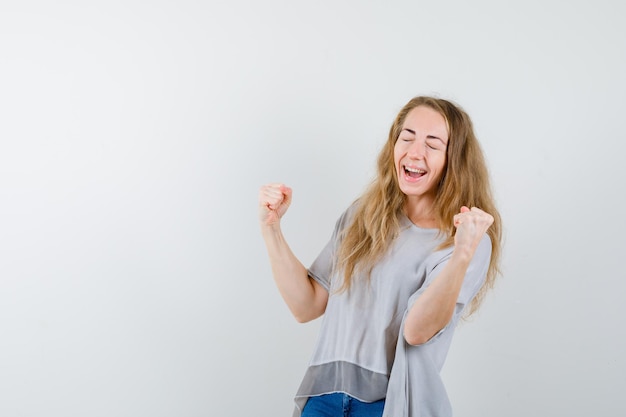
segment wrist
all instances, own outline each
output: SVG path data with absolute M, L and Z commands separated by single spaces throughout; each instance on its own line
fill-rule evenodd
M 260 227 L 262 235 L 266 237 L 268 236 L 277 235 L 281 234 L 281 231 L 280 222 L 276 222 L 269 224 L 261 223 Z
M 462 246 L 455 246 L 451 257 L 451 261 L 457 262 L 463 264 L 469 264 L 473 256 L 473 251 L 471 248 Z

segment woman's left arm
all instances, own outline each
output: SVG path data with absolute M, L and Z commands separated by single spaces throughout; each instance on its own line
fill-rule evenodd
M 454 315 L 456 305 L 468 267 L 481 240 L 494 219 L 491 215 L 475 207 L 470 209 L 464 206 L 454 218 L 454 225 L 456 229 L 454 247 L 451 257 L 438 275 L 417 299 L 408 312 L 405 321 L 405 325 L 403 330 L 405 339 L 410 345 L 417 345 L 425 343 L 429 340 L 448 324 Z

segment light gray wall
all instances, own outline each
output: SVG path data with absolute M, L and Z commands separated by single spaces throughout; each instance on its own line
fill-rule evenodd
M 281 180 L 294 188 L 294 202 L 284 221 L 284 231 L 300 260 L 309 265 L 329 237 L 335 220 L 372 178 L 375 157 L 396 112 L 412 95 L 433 94 L 458 101 L 472 116 L 489 163 L 506 229 L 503 275 L 476 318 L 459 329 L 443 373 L 458 417 L 625 415 L 622 393 L 625 385 L 624 274 L 624 98 L 626 94 L 626 30 L 622 1 L 433 2 L 429 1 L 134 1 L 3 1 L 0 6 L 0 409 L 2 417 L 290 416 L 293 395 L 304 372 L 320 323 L 295 324 L 274 287 L 257 223 L 257 189 L 265 182 Z

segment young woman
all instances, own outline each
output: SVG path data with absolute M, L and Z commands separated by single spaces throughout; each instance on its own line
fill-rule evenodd
M 271 184 L 260 187 L 259 202 L 261 229 L 278 289 L 296 319 L 305 322 L 324 315 L 319 337 L 309 366 L 296 396 L 295 416 L 307 417 L 336 416 L 414 416 L 451 417 L 452 412 L 440 374 L 459 317 L 475 312 L 497 275 L 501 241 L 501 222 L 491 194 L 486 165 L 469 117 L 460 107 L 446 100 L 429 97 L 415 97 L 404 106 L 393 123 L 388 139 L 378 157 L 377 176 L 365 193 L 342 214 L 327 245 L 307 270 L 292 252 L 281 231 L 280 221 L 291 203 L 292 190 L 283 184 Z

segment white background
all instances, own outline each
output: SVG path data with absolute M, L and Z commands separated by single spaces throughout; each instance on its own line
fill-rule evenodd
M 414 95 L 431 94 L 457 101 L 471 114 L 488 161 L 505 228 L 503 276 L 474 320 L 459 327 L 443 373 L 457 417 L 625 416 L 626 348 L 624 324 L 625 152 L 626 42 L 625 7 L 622 1 L 338 1 L 1 1 L 0 6 L 0 415 L 4 417 L 241 416 L 288 416 L 320 323 L 295 324 L 275 288 L 257 222 L 257 191 L 264 182 L 283 181 L 294 188 L 294 200 L 283 227 L 295 253 L 308 266 L 329 237 L 336 218 L 360 194 L 373 176 L 375 159 L 397 111 Z

